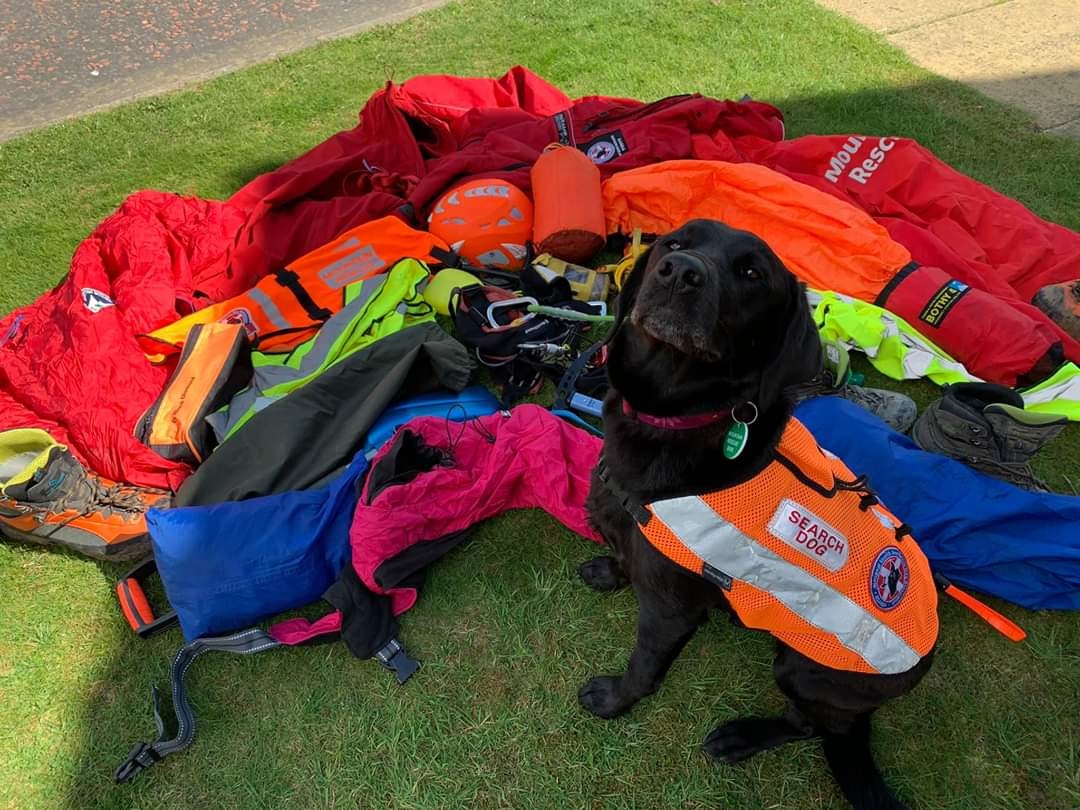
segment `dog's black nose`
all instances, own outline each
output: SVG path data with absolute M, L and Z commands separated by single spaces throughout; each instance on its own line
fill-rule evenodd
M 677 252 L 670 254 L 664 258 L 658 270 L 660 276 L 675 285 L 676 292 L 687 292 L 699 289 L 703 286 L 705 279 L 705 268 L 701 259 L 691 254 Z

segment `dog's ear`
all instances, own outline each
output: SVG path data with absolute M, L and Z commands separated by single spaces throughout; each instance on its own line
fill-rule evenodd
M 632 269 L 626 276 L 615 305 L 614 322 L 605 339 L 604 343 L 610 343 L 618 333 L 633 308 L 637 294 L 641 287 L 649 257 L 654 248 L 650 245 L 636 260 Z
M 807 382 L 821 372 L 824 366 L 820 336 L 807 302 L 805 285 L 792 274 L 786 272 L 789 286 L 787 313 L 782 322 L 787 326 L 779 344 L 775 360 L 763 371 L 760 383 L 757 404 L 762 409 L 770 408 L 783 394 L 785 388 Z

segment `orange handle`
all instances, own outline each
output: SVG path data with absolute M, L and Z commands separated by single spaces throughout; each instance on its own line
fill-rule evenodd
M 1012 641 L 1017 642 L 1023 641 L 1026 637 L 1026 633 L 1023 629 L 989 606 L 950 583 L 944 589 L 946 593 L 974 612 L 1001 634 Z
M 116 592 L 123 613 L 132 630 L 136 632 L 155 621 L 155 617 L 143 590 L 138 581 L 133 578 L 128 578 L 118 582 L 116 586 Z

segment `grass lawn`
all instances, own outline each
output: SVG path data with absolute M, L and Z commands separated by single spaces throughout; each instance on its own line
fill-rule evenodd
M 587 676 L 621 669 L 632 642 L 637 608 L 632 594 L 594 595 L 576 578 L 575 567 L 595 550 L 541 514 L 520 511 L 486 523 L 467 544 L 434 568 L 419 606 L 403 618 L 402 638 L 426 667 L 403 689 L 377 664 L 353 659 L 341 644 L 238 657 L 211 654 L 193 669 L 189 684 L 201 723 L 197 745 L 125 786 L 114 786 L 111 773 L 133 743 L 153 736 L 147 684 L 165 681 L 179 632 L 140 642 L 126 629 L 111 591 L 117 568 L 35 548 L 0 544 L 0 773 L 0 807 L 23 808 L 600 807 L 816 808 L 842 806 L 816 743 L 796 743 L 736 767 L 709 765 L 697 748 L 706 731 L 731 716 L 776 711 L 783 704 L 771 681 L 769 640 L 713 621 L 692 641 L 659 694 L 616 722 L 597 721 L 576 707 L 575 692 Z M 382 82 L 430 71 L 495 76 L 522 62 L 575 95 L 596 93 L 652 99 L 686 90 L 735 99 L 748 92 L 785 110 L 790 134 L 859 132 L 913 136 L 951 164 L 1069 227 L 1080 228 L 1080 143 L 1036 135 L 1023 115 L 918 69 L 877 38 L 805 0 L 710 2 L 468 0 L 402 23 L 318 47 L 175 93 L 43 130 L 0 146 L 0 312 L 26 303 L 61 279 L 76 243 L 129 193 L 148 186 L 222 199 L 245 182 L 354 123 L 357 109 Z M 951 601 L 944 601 L 940 652 L 934 669 L 914 694 L 883 709 L 875 719 L 877 759 L 901 795 L 920 808 L 1080 808 L 1080 618 L 1036 613 L 992 602 L 1030 632 L 1025 644 L 1011 645 Z M 1039 460 L 1038 471 L 1059 488 L 1066 473 L 1080 484 L 1080 428 L 1073 426 Z M 935 396 L 932 385 L 901 386 L 923 404 Z

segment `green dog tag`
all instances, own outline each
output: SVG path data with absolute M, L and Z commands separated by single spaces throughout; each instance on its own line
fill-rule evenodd
M 728 430 L 725 437 L 723 447 L 723 454 L 726 459 L 732 460 L 738 457 L 742 452 L 747 444 L 749 431 L 746 423 L 736 421 Z

